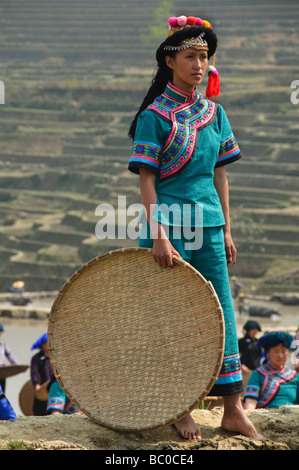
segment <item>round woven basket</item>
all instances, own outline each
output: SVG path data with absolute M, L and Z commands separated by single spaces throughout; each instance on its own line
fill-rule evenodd
M 30 378 L 23 386 L 19 394 L 19 405 L 21 410 L 25 416 L 32 416 L 34 415 L 33 411 L 34 399 L 34 387 L 32 382 Z
M 224 345 L 224 323 L 222 309 L 211 283 L 206 281 L 200 273 L 182 259 L 175 257 L 173 267 L 161 269 L 154 260 L 150 250 L 142 248 L 129 248 L 109 252 L 86 263 L 63 285 L 54 302 L 49 316 L 48 333 L 50 357 L 55 376 L 67 395 L 85 414 L 98 423 L 112 429 L 132 431 L 157 428 L 176 422 L 195 408 L 209 392 L 216 380 L 222 364 Z
M 14 364 L 10 365 L 5 365 L 1 367 L 0 368 L 0 380 L 5 379 L 26 371 L 29 367 L 28 365 L 22 364 Z

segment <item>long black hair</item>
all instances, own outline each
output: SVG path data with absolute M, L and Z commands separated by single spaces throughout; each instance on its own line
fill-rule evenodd
M 211 29 L 203 26 L 192 26 L 190 27 L 186 27 L 176 32 L 167 38 L 158 48 L 156 52 L 157 70 L 156 74 L 152 81 L 147 93 L 143 100 L 140 107 L 131 123 L 128 135 L 133 139 L 134 139 L 138 117 L 140 113 L 150 105 L 157 97 L 163 93 L 168 82 L 172 80 L 172 71 L 166 64 L 165 57 L 167 56 L 174 57 L 177 52 L 178 51 L 164 50 L 164 46 L 179 46 L 183 40 L 199 36 L 202 32 L 206 32 L 204 38 L 208 43 L 208 59 L 215 53 L 217 46 L 217 36 Z

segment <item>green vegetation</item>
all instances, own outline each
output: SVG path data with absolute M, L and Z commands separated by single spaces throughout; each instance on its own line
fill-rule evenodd
M 221 87 L 220 103 L 225 107 L 243 154 L 243 160 L 227 168 L 230 185 L 233 236 L 238 250 L 238 263 L 230 272 L 253 281 L 263 293 L 273 288 L 272 276 L 299 268 L 299 174 L 298 127 L 299 107 L 290 102 L 291 82 L 299 77 L 299 40 L 298 33 L 299 3 L 293 0 L 265 2 L 239 0 L 238 6 L 231 0 L 216 0 L 198 11 L 198 2 L 190 0 L 183 5 L 178 1 L 127 2 L 92 0 L 80 1 L 12 0 L 1 3 L 0 58 L 0 78 L 5 84 L 5 105 L 0 105 L 0 237 L 1 243 L 0 290 L 7 291 L 14 280 L 24 278 L 27 290 L 57 290 L 76 269 L 91 258 L 111 249 L 136 244 L 129 240 L 98 240 L 95 236 L 95 226 L 99 219 L 95 214 L 96 205 L 104 202 L 117 206 L 117 195 L 126 195 L 128 205 L 140 201 L 138 178 L 127 171 L 131 143 L 127 136 L 129 124 L 151 80 L 155 65 L 154 50 L 167 32 L 167 23 L 163 35 L 161 27 L 166 16 L 183 14 L 201 16 L 211 21 L 219 37 L 216 65 L 220 71 Z M 291 276 L 286 284 L 275 284 L 275 289 L 298 290 Z
M 14 440 L 9 440 L 9 441 L 2 444 L 0 442 L 0 450 L 11 450 L 15 451 L 24 450 L 33 450 L 33 447 L 22 441 Z
M 148 25 L 149 32 L 146 34 L 141 34 L 141 40 L 144 42 L 148 42 L 152 43 L 159 44 L 165 39 L 165 25 L 167 25 L 168 18 L 173 17 L 173 3 L 167 0 L 164 0 L 157 8 L 153 10 L 152 17 L 152 22 Z

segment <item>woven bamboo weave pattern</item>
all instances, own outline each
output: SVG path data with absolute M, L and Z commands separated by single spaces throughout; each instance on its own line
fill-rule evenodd
M 70 399 L 75 402 L 84 413 L 100 424 L 119 430 L 135 430 L 150 429 L 172 423 L 191 411 L 207 394 L 215 382 L 222 363 L 224 343 L 224 327 L 222 310 L 217 296 L 212 286 L 192 266 L 174 257 L 174 267 L 161 269 L 154 260 L 150 250 L 138 248 L 111 251 L 94 259 L 82 266 L 62 287 L 55 300 L 50 313 L 48 332 L 51 361 L 56 376 Z

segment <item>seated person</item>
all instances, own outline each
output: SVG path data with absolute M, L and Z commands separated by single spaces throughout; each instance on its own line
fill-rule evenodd
M 63 390 L 60 384 L 55 380 L 53 380 L 49 388 L 49 396 L 47 404 L 47 414 L 66 414 L 70 415 L 72 414 L 81 413 L 75 404 L 71 402 Z
M 282 405 L 295 405 L 299 403 L 299 376 L 296 371 L 289 368 L 286 364 L 288 357 L 288 352 L 292 349 L 293 338 L 289 333 L 283 332 L 270 332 L 261 337 L 258 341 L 259 346 L 263 348 L 266 354 L 267 362 L 252 372 L 249 379 L 244 395 L 245 402 L 244 409 L 267 408 L 278 408 Z

